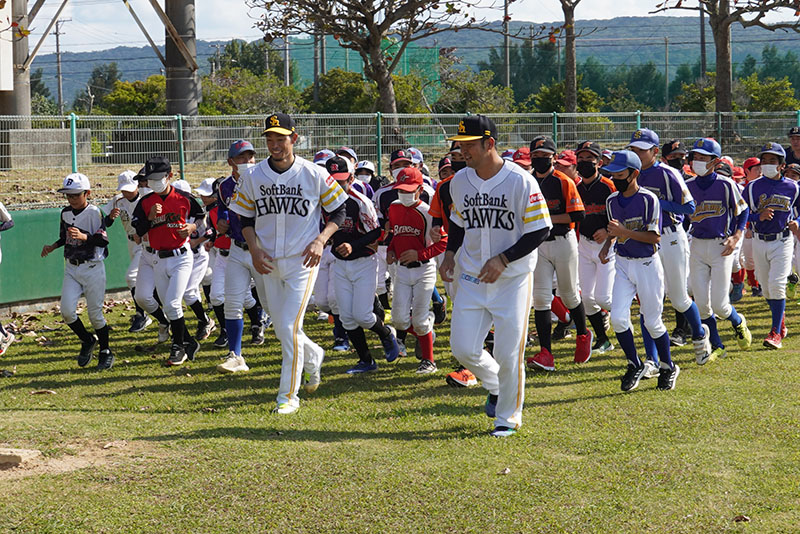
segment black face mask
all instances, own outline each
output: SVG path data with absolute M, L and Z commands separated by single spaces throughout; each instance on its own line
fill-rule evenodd
M 536 173 L 543 174 L 547 172 L 552 166 L 552 159 L 549 157 L 535 157 L 531 159 L 533 169 Z
M 630 173 L 627 178 L 621 179 L 611 179 L 614 185 L 616 190 L 621 194 L 625 192 L 628 188 L 630 184 L 628 180 Z
M 679 170 L 682 170 L 684 165 L 684 159 L 682 158 L 676 158 L 672 159 L 667 159 L 667 164 L 672 167 Z
M 451 168 L 456 172 L 465 168 L 466 168 L 466 161 L 451 161 Z
M 597 168 L 595 163 L 591 161 L 582 160 L 577 162 L 576 169 L 579 175 L 584 178 L 590 178 L 595 176 Z

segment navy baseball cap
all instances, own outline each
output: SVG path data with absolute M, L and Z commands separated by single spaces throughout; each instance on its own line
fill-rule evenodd
M 719 158 L 721 155 L 721 147 L 718 142 L 710 138 L 701 138 L 694 142 L 692 149 L 688 152 L 702 154 Z
M 228 153 L 228 159 L 231 159 L 247 151 L 251 151 L 255 154 L 255 150 L 253 146 L 249 141 L 245 140 L 238 140 L 231 144 Z
M 800 136 L 800 127 L 796 126 L 795 126 L 791 128 L 790 129 L 787 135 L 788 136 L 790 137 L 795 136 Z
M 587 140 L 579 143 L 574 151 L 576 155 L 581 152 L 585 151 L 589 152 L 599 158 L 602 157 L 602 150 L 599 144 L 595 142 Z
M 614 151 L 611 156 L 611 161 L 600 170 L 610 173 L 620 172 L 626 169 L 630 169 L 641 170 L 641 162 L 639 157 L 633 152 L 628 150 Z
M 785 159 L 786 155 L 784 148 L 778 143 L 773 142 L 769 142 L 764 145 L 761 149 L 759 156 L 763 156 L 765 154 L 773 154 Z
M 296 133 L 296 125 L 294 120 L 289 115 L 282 113 L 276 113 L 269 116 L 265 119 L 265 128 L 261 135 L 265 135 L 272 132 L 282 135 L 291 135 Z
M 405 149 L 399 149 L 392 152 L 390 156 L 390 163 L 393 163 L 397 161 L 408 161 L 409 163 L 413 163 L 411 156 Z
M 149 158 L 145 166 L 145 176 L 147 180 L 159 180 L 170 173 L 172 170 L 171 165 L 167 157 L 160 156 Z
M 666 142 L 661 148 L 661 152 L 662 156 L 666 158 L 667 156 L 673 154 L 684 155 L 688 152 L 682 142 L 678 139 L 673 139 Z
M 529 147 L 530 153 L 538 150 L 547 152 L 553 154 L 557 153 L 557 148 L 554 140 L 546 136 L 538 136 L 532 140 Z
M 730 178 L 733 176 L 733 170 L 731 166 L 727 163 L 721 163 L 715 170 L 716 173 Z
M 498 137 L 496 125 L 492 120 L 484 115 L 478 114 L 476 115 L 470 115 L 460 120 L 458 127 L 457 134 L 448 138 L 451 141 L 474 141 L 493 137 L 496 141 Z
M 452 168 L 452 162 L 450 158 L 445 156 L 445 157 L 441 158 L 438 163 L 438 170 L 440 171 L 445 168 Z
M 659 138 L 657 134 L 651 130 L 646 128 L 641 128 L 634 132 L 628 145 L 628 147 L 633 147 L 645 150 L 648 150 L 659 145 Z

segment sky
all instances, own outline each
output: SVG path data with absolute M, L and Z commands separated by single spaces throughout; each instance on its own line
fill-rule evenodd
M 105 49 L 120 46 L 147 46 L 147 41 L 136 25 L 121 0 L 71 0 L 59 18 L 72 20 L 62 25 L 61 47 L 63 51 L 76 52 Z M 199 39 L 211 41 L 238 38 L 250 41 L 261 37 L 261 33 L 254 27 L 256 12 L 250 12 L 243 0 L 195 0 L 197 35 Z M 659 0 L 583 0 L 576 9 L 576 17 L 580 19 L 606 19 L 622 16 L 648 16 L 648 12 L 657 4 Z M 559 0 L 519 0 L 510 6 L 511 19 L 544 23 L 563 20 Z M 164 30 L 148 0 L 129 0 L 132 6 L 156 42 L 163 45 Z M 47 0 L 32 26 L 32 33 L 29 43 L 32 50 L 59 6 L 62 0 Z M 44 44 L 39 54 L 55 53 L 55 37 L 51 34 Z M 485 10 L 483 16 L 489 19 L 498 19 L 503 13 Z M 677 11 L 673 14 L 688 15 L 692 13 Z M 28 5 L 33 6 L 33 0 L 28 0 Z M 165 0 L 159 0 L 162 7 Z

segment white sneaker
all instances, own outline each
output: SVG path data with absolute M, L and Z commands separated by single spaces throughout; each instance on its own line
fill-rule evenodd
M 216 366 L 217 371 L 224 374 L 248 371 L 250 370 L 246 363 L 244 358 L 235 354 L 232 350 L 224 362 Z
M 293 413 L 299 409 L 299 405 L 296 405 L 288 403 L 282 403 L 272 410 L 272 413 L 275 413 L 284 415 Z
M 702 328 L 705 336 L 701 339 L 693 339 L 693 343 L 696 362 L 700 365 L 705 364 L 709 359 L 711 355 L 712 349 L 710 341 L 710 332 L 707 325 L 703 324 Z
M 159 323 L 158 332 L 158 343 L 163 343 L 169 340 L 170 336 L 170 325 L 163 325 Z
M 317 321 L 328 321 L 329 315 L 329 314 L 323 311 L 319 311 L 319 312 L 316 318 Z
M 659 376 L 660 371 L 659 367 L 650 360 L 646 359 L 644 363 L 644 370 L 642 378 L 646 379 L 655 378 Z
M 8 348 L 15 339 L 15 335 L 9 331 L 6 336 L 0 335 L 0 355 L 4 355 Z
M 310 373 L 308 372 L 304 373 L 305 377 L 304 385 L 303 386 L 306 393 L 314 393 L 318 388 L 321 382 L 321 369 L 318 367 L 315 371 Z

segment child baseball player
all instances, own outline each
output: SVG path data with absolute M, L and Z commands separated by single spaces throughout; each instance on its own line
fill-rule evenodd
M 59 238 L 52 244 L 43 246 L 40 256 L 45 257 L 58 248 L 64 246 L 65 267 L 60 306 L 63 319 L 81 341 L 81 349 L 77 359 L 78 366 L 85 367 L 91 361 L 95 346 L 99 344 L 97 370 L 111 369 L 115 358 L 109 347 L 109 329 L 103 314 L 106 279 L 104 260 L 108 255 L 108 239 L 102 211 L 97 207 L 88 203 L 91 187 L 88 177 L 77 172 L 67 176 L 58 192 L 65 194 L 69 205 L 61 210 Z M 86 299 L 88 314 L 96 336 L 89 333 L 76 313 L 78 301 L 82 294 Z
M 388 225 L 392 236 L 387 251 L 387 265 L 398 263 L 394 294 L 392 320 L 397 332 L 411 332 L 419 341 L 421 352 L 417 374 L 429 374 L 437 371 L 433 353 L 433 324 L 434 318 L 429 306 L 437 277 L 436 266 L 432 259 L 446 250 L 447 240 L 446 236 L 434 244 L 429 235 L 433 220 L 428 212 L 428 205 L 420 200 L 423 184 L 422 174 L 417 167 L 403 167 L 397 175 L 394 186 L 398 199 L 388 207 Z
M 0 355 L 4 354 L 15 338 L 14 334 L 6 330 L 0 322 Z M 2 232 L 10 229 L 14 226 L 14 222 L 10 214 L 2 203 L 0 201 L 0 232 Z M 0 252 L 0 260 L 3 258 Z
M 622 391 L 627 392 L 636 388 L 644 373 L 645 367 L 637 353 L 633 335 L 630 314 L 631 304 L 637 293 L 645 327 L 656 344 L 660 365 L 657 388 L 661 390 L 674 390 L 680 369 L 671 359 L 669 335 L 662 320 L 664 289 L 663 267 L 657 256 L 660 238 L 660 222 L 661 208 L 657 196 L 637 183 L 642 163 L 633 151 L 624 150 L 613 153 L 610 161 L 602 170 L 610 174 L 616 191 L 609 196 L 607 202 L 609 236 L 599 254 L 601 261 L 608 262 L 610 247 L 615 244 L 615 276 L 612 294 L 611 321 L 618 341 L 628 360 L 628 368 L 620 383 Z
M 718 332 L 715 315 L 730 322 L 740 348 L 745 349 L 749 348 L 752 338 L 744 316 L 739 314 L 730 302 L 730 274 L 737 246 L 742 237 L 749 212 L 736 183 L 715 171 L 721 156 L 721 147 L 714 139 L 704 138 L 696 141 L 690 151 L 695 177 L 689 179 L 686 184 L 696 203 L 696 209 L 691 218 L 690 271 L 690 286 L 703 323 L 709 328 L 712 351 L 707 357 L 695 360 L 701 365 L 726 355 L 725 348 Z
M 797 219 L 800 210 L 800 189 L 797 182 L 786 178 L 781 174 L 786 162 L 786 153 L 779 143 L 768 143 L 761 148 L 760 157 L 762 177 L 748 183 L 745 187 L 743 197 L 750 210 L 749 218 L 753 232 L 752 248 L 756 276 L 760 283 L 770 309 L 772 321 L 771 329 L 763 343 L 766 348 L 777 349 L 782 348 L 782 340 L 787 334 L 784 318 L 787 277 L 791 271 L 792 256 L 794 243 L 791 234 L 799 235 Z

